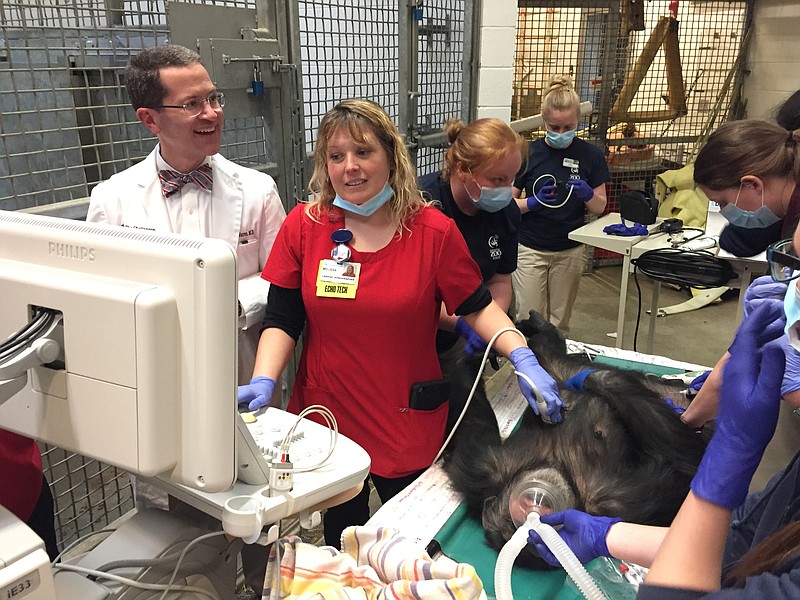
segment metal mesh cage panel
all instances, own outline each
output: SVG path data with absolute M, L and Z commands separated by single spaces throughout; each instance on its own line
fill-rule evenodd
M 338 102 L 347 98 L 364 97 L 379 103 L 396 123 L 398 114 L 398 4 L 387 0 L 371 2 L 355 0 L 337 1 L 307 0 L 299 3 L 301 57 L 303 66 L 302 86 L 304 91 L 306 150 L 312 152 L 318 125 L 321 117 Z
M 16 210 L 87 197 L 94 185 L 143 157 L 152 149 L 155 139 L 138 121 L 128 102 L 124 87 L 124 69 L 129 59 L 143 48 L 166 43 L 168 34 L 166 9 L 163 2 L 73 2 L 66 4 L 30 0 L 1 3 L 2 23 L 0 27 L 0 109 L 3 114 L 0 133 L 0 210 Z M 268 145 L 269 133 L 263 118 L 227 119 L 223 139 L 223 151 L 228 158 L 253 167 L 274 161 Z M 225 6 L 252 7 L 253 3 L 225 2 Z
M 667 3 L 637 3 L 643 10 L 638 15 L 630 12 L 629 3 L 574 1 L 566 3 L 519 1 L 511 118 L 521 118 L 539 113 L 551 76 L 570 75 L 580 99 L 592 101 L 593 112 L 579 122 L 579 133 L 605 149 L 612 176 L 608 189 L 607 212 L 618 211 L 618 197 L 630 188 L 651 191 L 655 176 L 666 170 L 679 168 L 691 161 L 707 135 L 723 121 L 742 114 L 736 100 L 750 7 L 748 2 L 718 2 L 692 1 L 679 3 L 679 13 L 671 13 Z M 602 260 L 617 255 L 597 250 L 594 259 Z M 530 133 L 532 138 L 544 135 L 544 128 Z

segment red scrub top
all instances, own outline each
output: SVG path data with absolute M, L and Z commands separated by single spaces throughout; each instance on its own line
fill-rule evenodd
M 38 446 L 34 440 L 5 430 L 0 429 L 0 505 L 8 509 L 23 522 L 27 522 L 35 507 L 40 494 L 43 481 L 42 460 Z
M 451 314 L 481 286 L 481 276 L 455 223 L 433 207 L 425 207 L 385 248 L 368 254 L 352 248 L 350 262 L 360 264 L 360 274 L 355 299 L 317 297 L 317 278 L 321 260 L 331 258 L 333 232 L 345 226 L 344 213 L 336 207 L 316 222 L 306 215 L 304 204 L 292 209 L 278 235 L 261 277 L 279 286 L 292 289 L 301 288 L 306 315 L 302 354 L 288 410 L 296 413 L 313 404 L 323 404 L 335 414 L 339 431 L 362 446 L 372 458 L 371 472 L 384 477 L 402 477 L 429 466 L 442 443 L 448 403 L 428 412 L 408 408 L 411 384 L 442 378 L 434 343 L 442 300 Z

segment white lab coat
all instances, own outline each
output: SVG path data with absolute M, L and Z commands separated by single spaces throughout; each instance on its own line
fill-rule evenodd
M 278 231 L 286 215 L 280 200 L 275 182 L 269 175 L 236 164 L 217 154 L 209 158 L 213 176 L 212 201 L 213 209 L 211 218 L 213 237 L 226 240 L 236 249 L 239 275 L 238 298 L 243 310 L 239 340 L 239 383 L 248 383 L 251 379 L 258 342 L 260 325 L 263 318 L 269 284 L 260 276 Z M 173 230 L 156 170 L 157 145 L 148 157 L 96 186 L 92 191 L 87 217 L 88 221 L 160 232 L 181 233 Z

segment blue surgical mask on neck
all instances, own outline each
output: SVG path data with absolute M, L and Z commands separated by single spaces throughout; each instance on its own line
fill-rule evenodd
M 569 146 L 576 136 L 576 130 L 570 130 L 562 133 L 558 133 L 547 130 L 546 133 L 546 141 L 553 147 L 559 149 L 563 149 Z
M 368 217 L 373 214 L 394 196 L 395 192 L 387 180 L 382 189 L 378 194 L 369 200 L 359 205 L 351 203 L 343 199 L 337 194 L 333 201 L 333 205 L 347 211 L 361 216 Z
M 762 198 L 762 206 L 755 211 L 747 211 L 742 209 L 737 206 L 742 187 L 741 183 L 734 204 L 727 204 L 720 209 L 720 213 L 731 225 L 751 229 L 765 228 L 783 220 L 775 214 L 764 204 L 763 187 L 761 192 Z
M 499 212 L 508 206 L 512 200 L 512 187 L 508 186 L 493 188 L 481 187 L 480 195 L 477 199 L 472 196 L 467 188 L 465 182 L 465 190 L 470 198 L 479 209 L 491 213 Z

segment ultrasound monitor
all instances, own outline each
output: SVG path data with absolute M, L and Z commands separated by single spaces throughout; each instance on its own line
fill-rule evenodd
M 0 385 L 8 384 L 0 398 L 0 427 L 115 465 L 136 474 L 159 477 L 209 492 L 227 490 L 236 478 L 235 440 L 237 352 L 237 278 L 235 250 L 222 239 L 198 239 L 0 210 L 0 340 L 7 341 L 43 314 L 50 316 L 49 338 L 58 341 L 44 353 L 46 364 L 13 372 L 14 358 L 0 353 Z

